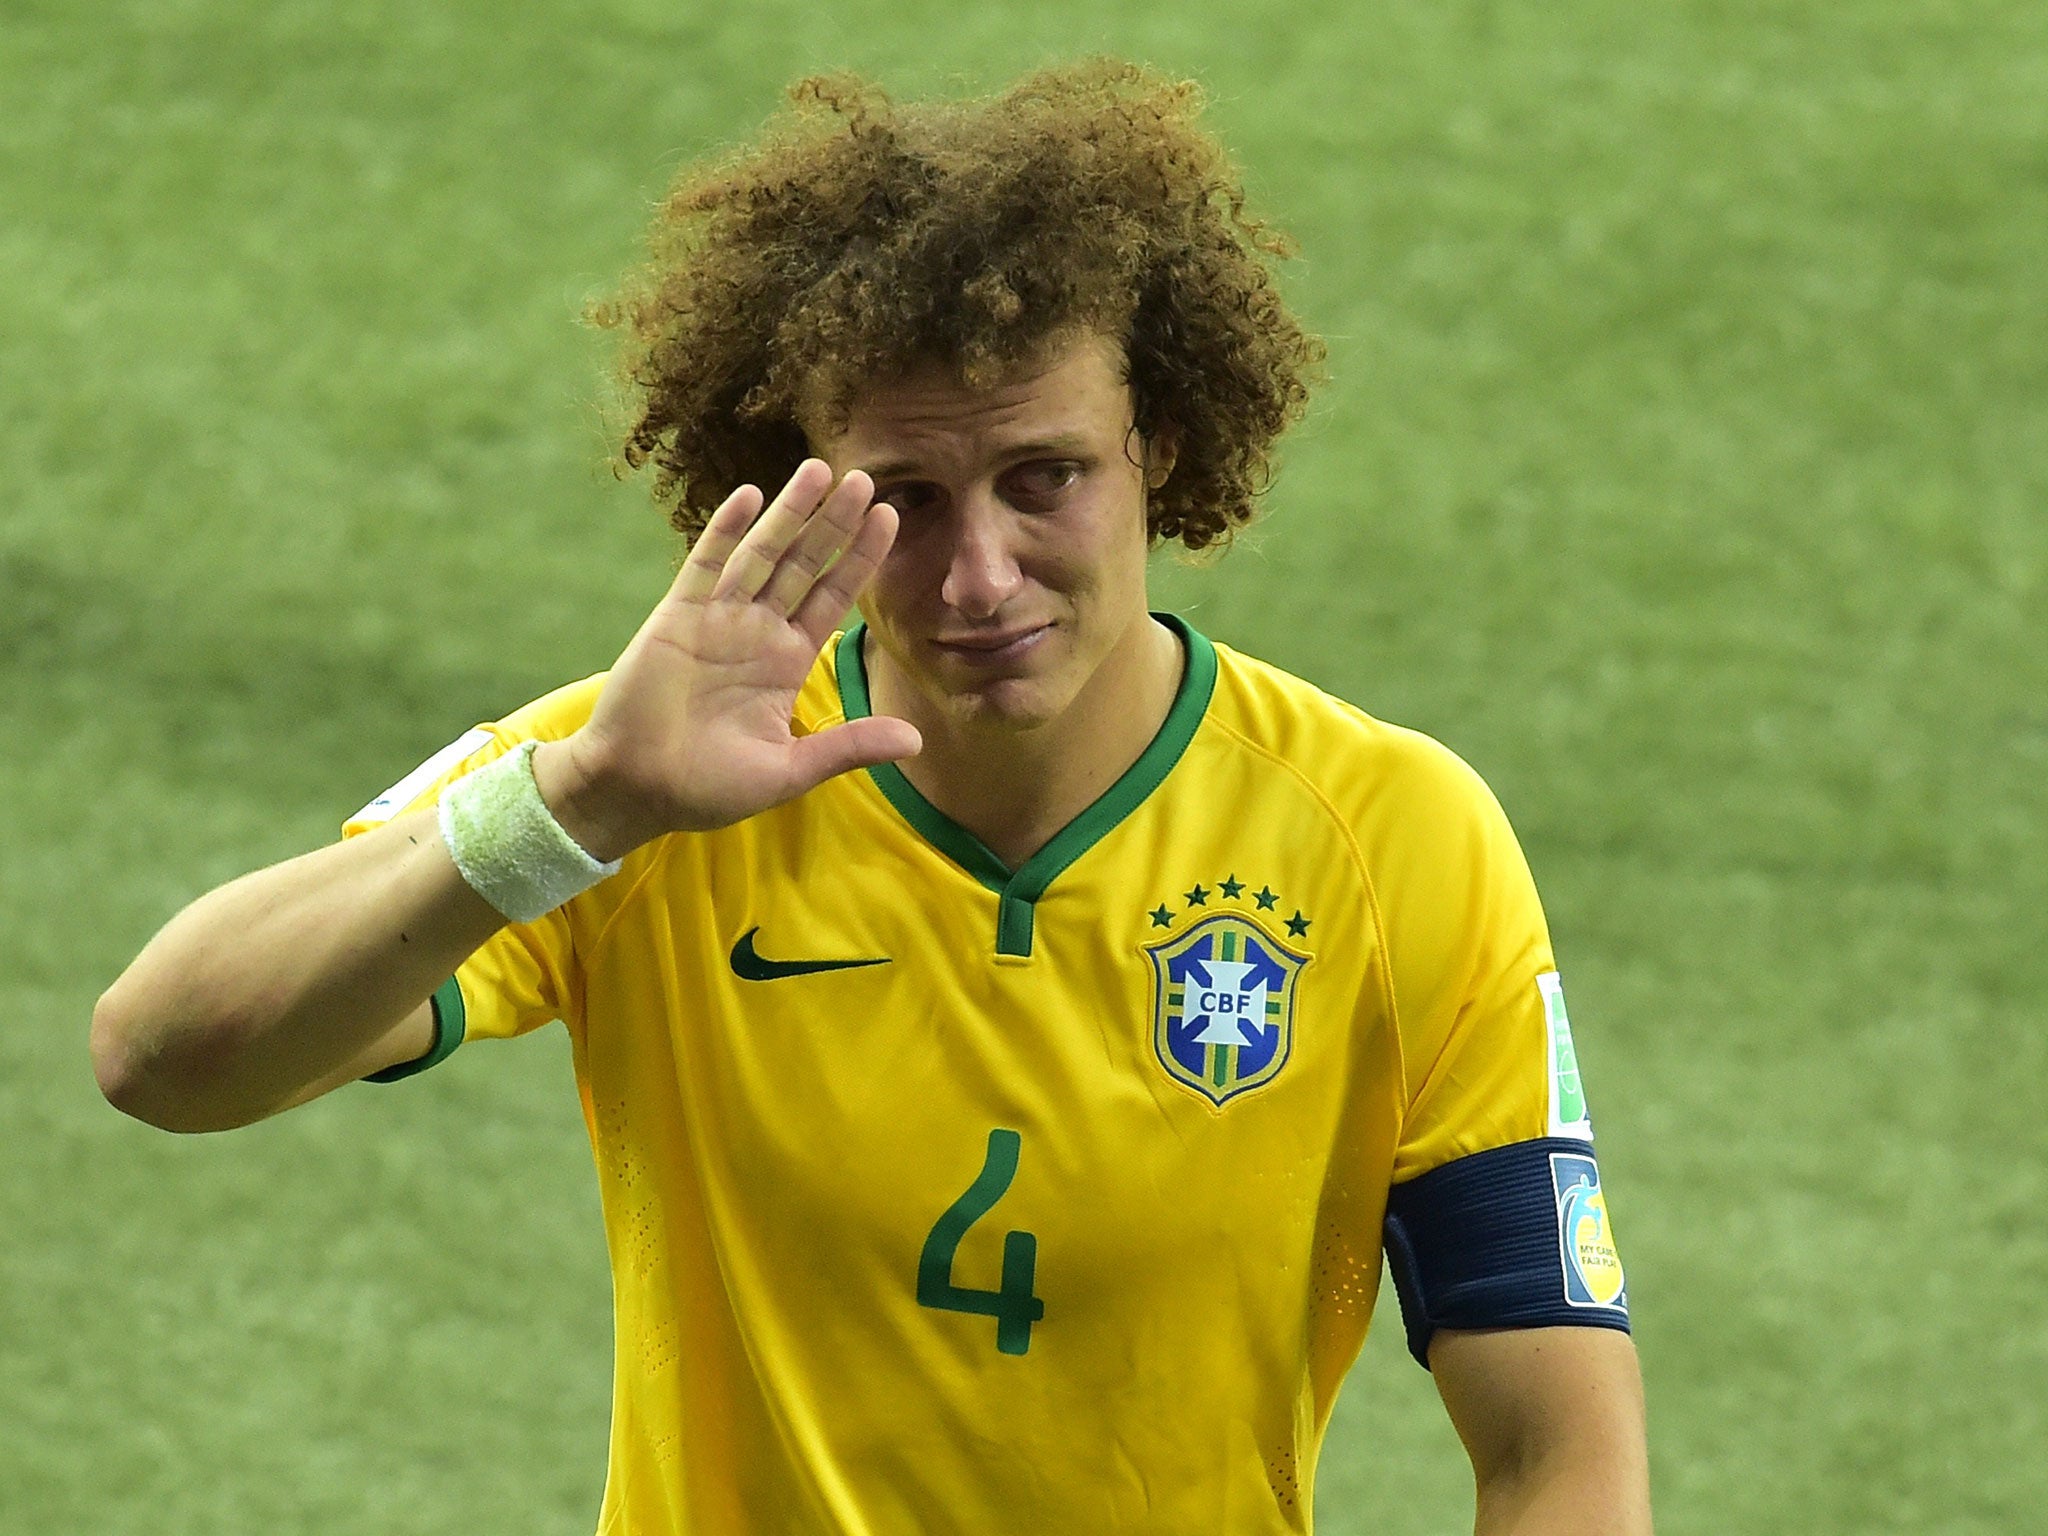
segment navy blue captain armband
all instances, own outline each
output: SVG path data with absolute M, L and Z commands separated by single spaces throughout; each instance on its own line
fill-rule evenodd
M 1390 1190 L 1384 1233 L 1390 1269 L 1399 1298 L 1411 1354 L 1427 1369 L 1429 1344 L 1435 1330 L 1587 1325 L 1629 1330 L 1626 1283 L 1614 1241 L 1592 1146 L 1575 1139 L 1548 1138 L 1518 1143 L 1459 1158 Z
M 396 1082 L 429 1069 L 447 1058 L 463 1041 L 466 1031 L 466 1013 L 457 979 L 451 977 L 432 995 L 431 1004 L 434 1025 L 433 1044 L 423 1056 L 367 1075 L 362 1081 L 378 1083 Z

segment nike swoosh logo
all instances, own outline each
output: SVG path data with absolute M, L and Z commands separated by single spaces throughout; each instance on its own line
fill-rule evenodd
M 780 961 L 761 957 L 754 949 L 754 938 L 759 930 L 758 925 L 740 937 L 730 952 L 730 966 L 736 976 L 747 981 L 765 981 L 822 972 L 859 968 L 891 963 L 891 957 L 872 958 Z

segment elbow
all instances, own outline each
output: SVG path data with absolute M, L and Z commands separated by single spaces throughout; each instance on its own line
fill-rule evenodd
M 232 1128 L 249 1122 L 247 1117 L 224 1116 L 210 1102 L 205 1086 L 211 1076 L 200 1062 L 176 1059 L 193 1052 L 174 1052 L 150 1043 L 151 1031 L 128 1004 L 119 981 L 100 996 L 93 1010 L 90 1033 L 90 1053 L 95 1082 L 109 1104 L 124 1114 L 159 1129 L 184 1135 Z
M 111 1106 L 137 1118 L 148 1118 L 140 1112 L 146 1098 L 134 1032 L 117 996 L 119 983 L 99 996 L 92 1013 L 89 1045 L 93 1072 L 99 1090 Z

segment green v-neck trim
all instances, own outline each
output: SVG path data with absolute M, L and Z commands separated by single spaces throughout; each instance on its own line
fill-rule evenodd
M 999 896 L 996 954 L 1028 957 L 1032 952 L 1034 905 L 1055 878 L 1131 814 L 1155 790 L 1180 759 L 1207 711 L 1218 671 L 1213 644 L 1176 615 L 1161 613 L 1152 615 L 1180 638 L 1185 659 L 1182 679 L 1164 722 L 1142 754 L 1107 790 L 1014 872 L 976 836 L 934 807 L 893 763 L 877 765 L 866 772 L 891 805 L 923 838 Z M 872 713 L 863 649 L 865 623 L 858 621 L 843 634 L 836 655 L 837 683 L 845 717 L 851 721 Z

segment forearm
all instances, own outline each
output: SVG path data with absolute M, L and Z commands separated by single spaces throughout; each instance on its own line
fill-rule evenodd
M 93 1015 L 92 1046 L 96 1074 L 109 1099 L 126 1112 L 171 1130 L 210 1130 L 245 1124 L 269 1114 L 361 1055 L 414 1011 L 504 919 L 461 881 L 429 811 L 244 877 L 203 897 L 171 921 L 103 995 Z
M 659 834 L 719 828 L 801 795 L 833 775 L 913 755 L 922 743 L 908 722 L 877 714 L 799 736 L 790 729 L 791 709 L 816 657 L 888 551 L 898 524 L 860 470 L 836 482 L 824 461 L 808 458 L 771 505 L 743 486 L 716 510 L 666 595 L 615 665 L 576 741 L 535 747 L 532 784 L 558 827 L 590 857 L 606 863 Z M 246 1124 L 404 1055 L 378 1055 L 426 1025 L 425 1000 L 505 918 L 465 883 L 441 839 L 433 812 L 418 812 L 354 839 L 245 877 L 196 902 L 162 931 L 98 1002 L 91 1031 L 95 1072 L 107 1097 L 126 1112 L 171 1130 L 207 1130 Z

